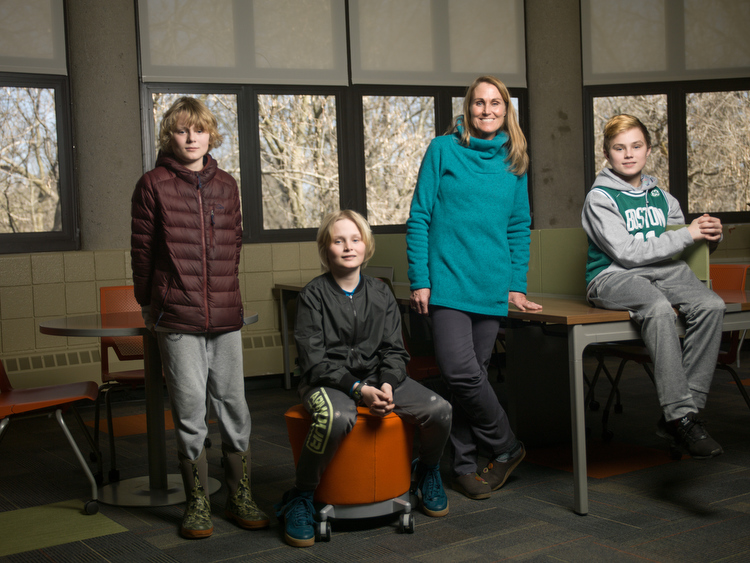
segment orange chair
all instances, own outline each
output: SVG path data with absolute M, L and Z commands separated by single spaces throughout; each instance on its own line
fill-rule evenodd
M 132 370 L 114 372 L 110 371 L 109 360 L 109 351 L 113 350 L 120 361 L 143 360 L 143 339 L 139 336 L 128 336 L 124 337 L 101 337 L 101 376 L 102 384 L 99 389 L 95 404 L 95 416 L 94 439 L 98 450 L 100 410 L 100 398 L 104 396 L 105 401 L 110 450 L 110 461 L 111 465 L 108 477 L 110 482 L 119 481 L 119 471 L 116 465 L 116 456 L 111 401 L 111 390 L 134 389 L 145 386 L 145 373 L 143 367 Z M 106 327 L 106 314 L 111 313 L 140 311 L 141 307 L 135 299 L 133 286 L 100 287 L 100 308 L 102 316 L 102 326 Z
M 90 483 L 92 499 L 85 503 L 85 513 L 90 514 L 98 513 L 98 493 L 96 480 L 71 434 L 63 418 L 63 412 L 70 408 L 74 414 L 90 445 L 96 453 L 95 445 L 74 405 L 77 401 L 86 400 L 95 401 L 98 392 L 96 382 L 92 381 L 72 383 L 25 389 L 14 389 L 11 385 L 2 362 L 0 362 L 0 440 L 12 419 L 54 412 L 57 421 L 63 431 Z
M 324 541 L 330 540 L 330 528 L 327 518 L 366 518 L 400 513 L 399 530 L 412 533 L 414 529 L 414 521 L 409 498 L 411 481 L 411 468 L 413 437 L 414 431 L 412 426 L 393 413 L 381 418 L 370 414 L 368 409 L 359 406 L 357 421 L 353 429 L 342 442 L 333 459 L 326 469 L 315 492 L 314 500 L 325 505 L 319 512 L 320 520 L 316 535 Z M 285 414 L 286 423 L 295 463 L 297 465 L 312 419 L 302 404 L 290 408 Z
M 746 287 L 747 271 L 750 265 L 744 264 L 710 264 L 710 277 L 713 290 L 738 290 L 745 293 Z M 738 350 L 740 350 L 747 331 L 743 330 L 739 338 L 738 345 Z M 738 368 L 740 367 L 740 358 L 738 353 L 735 361 Z

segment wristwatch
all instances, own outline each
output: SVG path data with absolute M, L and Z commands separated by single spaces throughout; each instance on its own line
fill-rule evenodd
M 353 399 L 358 403 L 362 400 L 362 390 L 365 385 L 365 383 L 361 381 L 357 383 L 353 389 L 351 394 Z

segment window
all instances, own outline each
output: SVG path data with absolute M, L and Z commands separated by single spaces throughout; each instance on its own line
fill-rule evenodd
M 238 142 L 237 174 L 241 174 L 245 242 L 313 240 L 322 216 L 336 208 L 351 208 L 367 215 L 376 232 L 403 232 L 422 157 L 431 138 L 448 130 L 453 115 L 452 98 L 462 98 L 467 85 L 479 74 L 496 74 L 525 96 L 526 78 L 523 0 L 477 0 L 472 12 L 461 0 L 323 0 L 296 2 L 292 0 L 219 0 L 208 13 L 201 2 L 175 2 L 171 0 L 138 0 L 139 47 L 144 113 L 159 96 L 180 92 L 212 96 L 230 92 L 236 95 L 236 118 L 234 133 Z M 153 166 L 153 117 L 147 114 L 144 120 L 144 159 L 147 169 Z M 503 33 L 498 34 L 493 18 L 477 21 L 475 13 L 503 13 Z M 476 36 L 483 36 L 482 51 L 476 51 Z M 205 29 L 215 30 L 208 40 Z
M 586 117 L 587 139 L 587 188 L 604 164 L 601 154 L 601 142 L 603 125 L 609 117 L 618 113 L 630 113 L 643 120 L 651 133 L 653 146 L 646 173 L 657 177 L 659 184 L 677 198 L 688 221 L 702 213 L 712 213 L 726 223 L 750 222 L 750 137 L 747 133 L 750 129 L 750 79 L 729 79 L 724 80 L 651 84 L 592 86 L 585 89 L 588 111 Z
M 408 217 L 412 196 L 422 157 L 430 141 L 435 135 L 435 99 L 430 96 L 363 96 L 364 157 L 367 207 L 367 216 L 371 225 L 404 225 Z
M 689 212 L 732 213 L 749 211 L 750 201 L 750 90 L 732 90 L 730 91 L 694 92 L 686 94 L 686 116 Z
M 69 250 L 77 248 L 78 239 L 71 168 L 72 157 L 67 96 L 67 79 L 63 77 L 47 77 L 35 75 L 0 74 L 0 119 L 3 125 L 0 129 L 0 253 Z
M 608 119 L 614 115 L 627 114 L 637 116 L 647 128 L 651 136 L 652 150 L 645 172 L 657 178 L 660 187 L 669 192 L 669 154 L 667 108 L 667 99 L 665 95 L 654 95 L 620 96 L 606 96 L 594 98 L 593 104 L 594 120 L 594 142 L 592 155 L 596 174 L 608 166 L 607 161 L 603 153 L 603 129 Z
M 336 108 L 335 95 L 258 94 L 257 99 L 258 111 L 263 230 L 318 228 L 325 214 L 337 208 L 339 200 L 339 177 Z
M 68 81 L 67 77 L 63 2 L 46 0 L 4 0 L 0 5 L 0 165 L 0 253 L 72 250 L 78 248 L 79 239 L 72 168 L 72 143 Z
M 366 215 L 376 232 L 403 232 L 423 155 L 431 139 L 447 130 L 461 101 L 465 88 L 445 87 L 341 87 L 149 84 L 144 87 L 144 107 L 151 107 L 150 119 L 144 128 L 145 166 L 147 170 L 154 167 L 156 132 L 164 111 L 181 95 L 190 95 L 202 99 L 217 117 L 224 143 L 211 153 L 222 168 L 232 174 L 240 185 L 243 208 L 244 237 L 246 242 L 313 240 L 323 215 L 338 208 L 353 208 Z M 525 108 L 524 91 L 514 93 L 514 106 Z

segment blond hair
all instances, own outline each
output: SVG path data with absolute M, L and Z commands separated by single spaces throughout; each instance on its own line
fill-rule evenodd
M 463 116 L 458 116 L 454 121 L 448 132 L 449 134 L 458 130 L 458 125 L 463 122 L 463 128 L 460 141 L 464 146 L 469 146 L 472 135 L 478 137 L 471 122 L 471 106 L 476 88 L 482 83 L 486 83 L 496 87 L 506 105 L 506 115 L 501 130 L 507 133 L 508 137 L 507 145 L 508 153 L 506 160 L 510 165 L 510 171 L 517 176 L 523 175 L 528 170 L 529 160 L 527 149 L 527 142 L 519 123 L 515 108 L 512 103 L 508 89 L 501 81 L 494 77 L 486 75 L 476 78 L 467 90 L 463 104 Z
M 199 128 L 209 133 L 209 150 L 221 145 L 222 137 L 218 130 L 218 122 L 214 115 L 202 101 L 191 97 L 181 97 L 173 103 L 163 116 L 160 126 L 157 148 L 161 151 L 173 155 L 172 143 L 173 135 L 180 125 Z
M 647 148 L 652 148 L 651 136 L 647 128 L 638 118 L 628 114 L 621 114 L 611 117 L 605 124 L 603 135 L 603 147 L 605 154 L 608 158 L 609 149 L 614 138 L 621 133 L 636 128 L 640 129 L 644 136 Z
M 327 272 L 330 270 L 328 251 L 333 239 L 332 234 L 335 222 L 346 219 L 351 220 L 357 227 L 359 231 L 366 248 L 365 258 L 360 268 L 365 268 L 368 262 L 372 257 L 375 251 L 375 241 L 369 224 L 363 216 L 354 210 L 346 209 L 329 213 L 324 219 L 318 231 L 316 239 L 319 256 L 323 270 Z

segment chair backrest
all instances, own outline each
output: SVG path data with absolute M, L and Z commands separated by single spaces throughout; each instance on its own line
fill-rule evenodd
M 0 393 L 10 392 L 13 388 L 10 383 L 9 379 L 5 370 L 4 365 L 2 361 L 0 361 Z
M 386 279 L 392 282 L 394 274 L 394 266 L 367 266 L 364 270 L 365 274 L 375 278 Z
M 734 290 L 745 291 L 746 281 L 746 273 L 750 265 L 744 264 L 710 264 L 710 276 L 712 284 L 712 288 L 716 290 Z
M 143 339 L 139 336 L 129 336 L 125 337 L 101 337 L 101 353 L 102 375 L 110 374 L 108 353 L 111 348 L 119 360 L 123 361 L 143 359 Z M 140 311 L 141 307 L 135 299 L 133 286 L 110 286 L 100 288 L 100 308 L 102 316 L 102 326 L 107 325 L 104 315 L 111 313 Z

